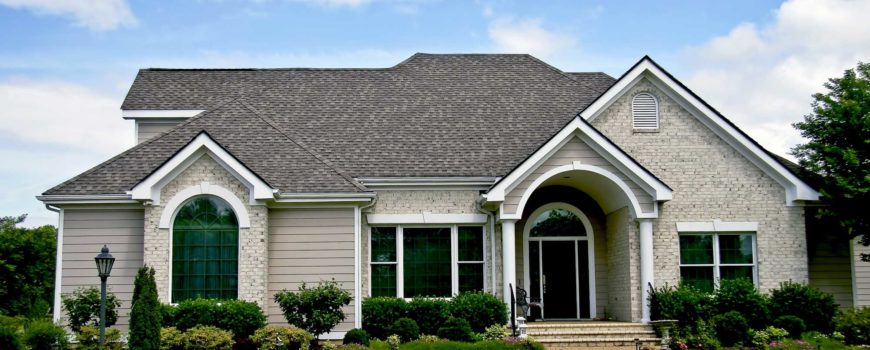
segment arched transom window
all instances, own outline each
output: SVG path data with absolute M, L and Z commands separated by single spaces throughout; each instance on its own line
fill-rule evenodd
M 239 227 L 236 215 L 226 202 L 214 196 L 202 196 L 191 199 L 180 208 L 173 223 L 172 242 L 172 303 L 200 297 L 208 298 L 233 299 L 237 297 L 238 283 L 238 245 Z
M 532 228 L 530 232 L 530 237 L 559 237 L 586 236 L 585 226 L 579 217 L 567 209 L 557 208 L 546 210 L 534 219 Z

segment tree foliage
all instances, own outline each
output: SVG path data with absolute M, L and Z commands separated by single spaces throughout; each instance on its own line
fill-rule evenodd
M 132 305 L 130 316 L 129 346 L 133 349 L 152 350 L 156 350 L 160 349 L 161 311 L 162 307 L 158 299 L 156 288 L 155 273 L 154 269 L 147 266 L 140 268 L 135 279 Z
M 81 287 L 70 294 L 62 296 L 62 304 L 67 313 L 69 328 L 78 333 L 83 326 L 99 326 L 99 322 L 101 298 L 101 294 L 100 290 L 94 287 L 85 288 Z M 116 308 L 120 307 L 121 303 L 112 292 L 107 292 L 106 315 L 106 327 L 110 327 L 117 322 L 118 314 Z
M 824 85 L 828 92 L 813 94 L 813 113 L 804 116 L 804 121 L 793 124 L 809 142 L 793 147 L 792 152 L 798 159 L 801 166 L 820 176 L 819 185 L 822 197 L 829 206 L 819 209 L 820 217 L 831 219 L 839 225 L 849 238 L 862 237 L 860 241 L 865 246 L 870 245 L 870 216 L 866 205 L 870 202 L 870 63 L 859 63 L 857 68 L 846 70 L 842 77 L 831 79 Z M 866 255 L 861 257 L 866 261 L 870 261 L 870 256 Z
M 25 228 L 17 226 L 26 219 L 26 214 L 15 217 L 0 217 L 0 314 L 13 315 L 22 315 L 30 317 L 43 317 L 48 314 L 53 296 L 55 268 L 56 236 L 56 228 L 50 225 L 34 228 Z
M 308 331 L 317 339 L 322 334 L 327 333 L 346 318 L 342 308 L 350 303 L 353 298 L 348 291 L 341 289 L 335 281 L 320 282 L 317 287 L 309 288 L 303 283 L 300 287 L 298 292 L 292 292 L 285 290 L 274 295 L 274 300 L 281 308 L 287 321 L 294 326 Z

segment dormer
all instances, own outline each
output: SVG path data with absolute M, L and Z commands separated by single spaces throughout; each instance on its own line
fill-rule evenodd
M 136 144 L 143 142 L 168 130 L 191 117 L 203 112 L 203 110 L 122 110 L 122 118 L 128 120 L 133 120 L 135 124 L 134 135 Z

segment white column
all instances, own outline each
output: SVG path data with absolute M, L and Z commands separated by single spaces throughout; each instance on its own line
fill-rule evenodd
M 505 302 L 508 306 L 508 310 L 510 310 L 511 292 L 511 285 L 516 284 L 515 253 L 515 224 L 516 220 L 502 220 L 502 236 L 503 250 L 502 254 L 503 270 L 504 298 Z
M 654 285 L 653 225 L 652 224 L 652 219 L 638 219 L 639 224 L 640 266 L 641 293 L 642 313 L 642 322 L 647 324 L 650 320 L 650 310 L 648 300 L 650 289 L 650 285 Z

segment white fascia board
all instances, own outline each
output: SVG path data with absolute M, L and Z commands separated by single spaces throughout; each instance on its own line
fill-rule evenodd
M 160 191 L 162 187 L 198 159 L 207 154 L 220 164 L 235 177 L 249 188 L 251 201 L 273 199 L 276 191 L 248 169 L 234 157 L 221 147 L 205 133 L 201 133 L 192 141 L 168 161 L 128 192 L 133 200 L 150 200 L 157 206 L 160 202 Z
M 184 118 L 189 118 L 198 115 L 206 110 L 122 110 L 122 118 L 127 120 L 134 119 L 161 119 Z
M 485 224 L 487 221 L 487 214 L 444 214 L 422 213 L 420 214 L 369 214 L 366 216 L 368 224 L 459 224 Z
M 275 203 L 297 204 L 300 203 L 348 203 L 354 202 L 365 203 L 369 203 L 376 197 L 376 193 L 294 193 L 292 194 L 278 194 Z
M 496 177 L 368 177 L 354 178 L 369 189 L 388 190 L 398 190 L 433 189 L 438 190 L 453 189 L 486 190 L 500 178 Z
M 565 144 L 573 137 L 578 137 L 634 181 L 652 196 L 656 201 L 666 201 L 672 199 L 672 190 L 666 185 L 636 163 L 609 141 L 585 122 L 575 118 L 544 145 L 518 167 L 503 179 L 487 193 L 485 198 L 489 202 L 499 202 L 504 201 L 504 196 L 542 163 Z
M 36 199 L 46 204 L 53 205 L 76 204 L 139 204 L 139 202 L 132 199 L 130 195 L 126 194 L 111 194 L 107 195 L 48 195 L 36 196 Z
M 610 88 L 598 99 L 583 111 L 579 116 L 591 122 L 609 106 L 643 78 L 647 78 L 661 90 L 683 106 L 699 120 L 753 163 L 783 186 L 786 190 L 786 201 L 788 205 L 799 205 L 796 201 L 818 201 L 821 194 L 793 174 L 751 140 L 695 96 L 646 57 Z

